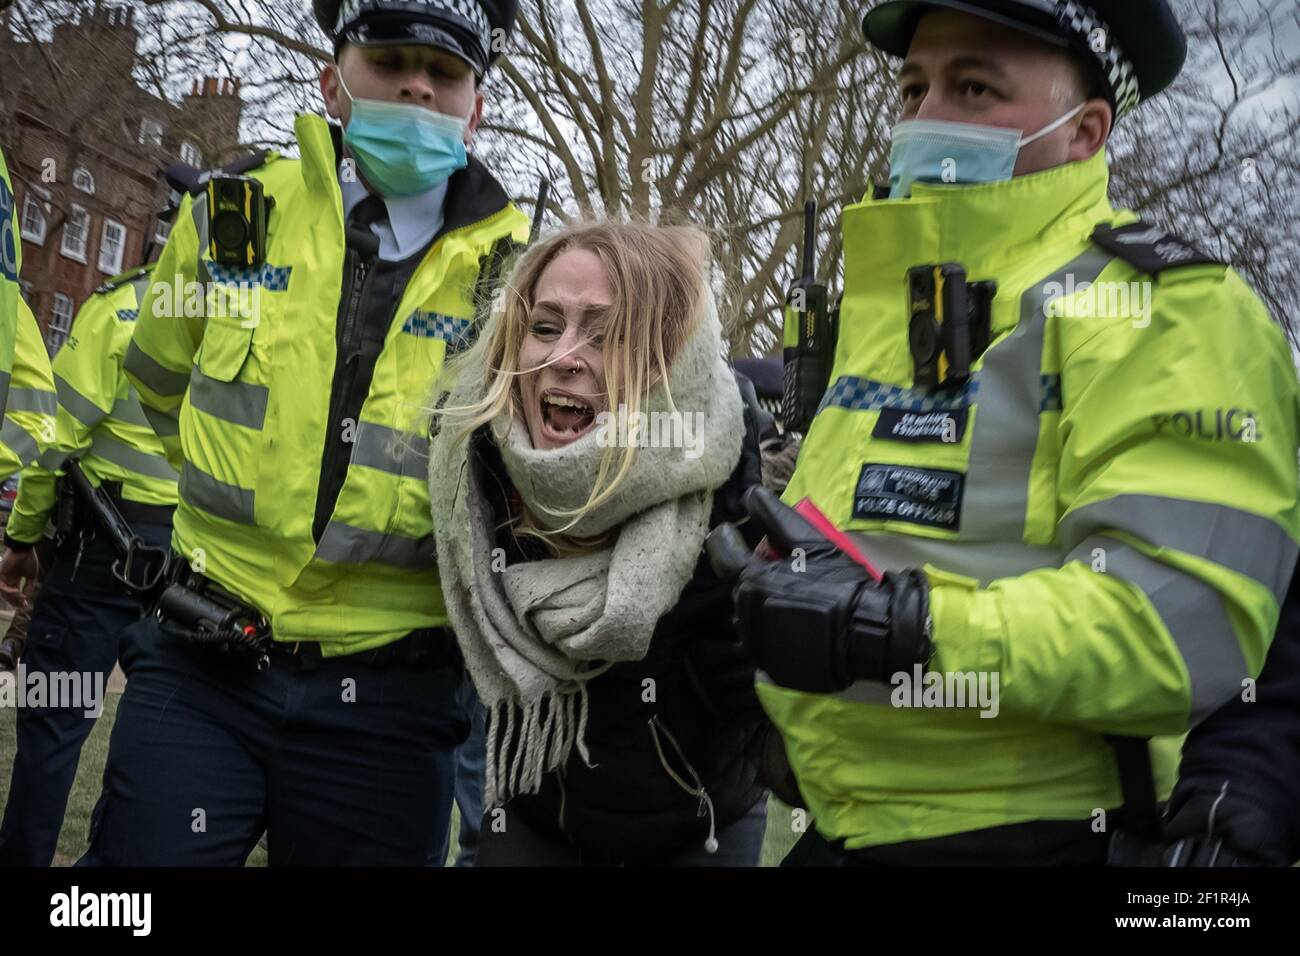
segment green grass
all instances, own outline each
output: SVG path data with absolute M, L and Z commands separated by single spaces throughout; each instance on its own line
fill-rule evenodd
M 75 862 L 86 850 L 90 815 L 99 794 L 103 769 L 107 755 L 109 739 L 120 696 L 110 693 L 106 697 L 103 713 L 83 747 L 80 764 L 68 805 L 55 856 L 54 866 L 68 866 Z M 775 866 L 798 838 L 792 827 L 792 815 L 789 807 L 772 797 L 770 801 L 762 866 Z M 7 799 L 15 745 L 16 710 L 0 707 L 0 805 Z M 267 852 L 258 845 L 247 861 L 248 866 L 266 866 Z M 459 819 L 453 808 L 451 851 L 449 858 L 454 857 Z

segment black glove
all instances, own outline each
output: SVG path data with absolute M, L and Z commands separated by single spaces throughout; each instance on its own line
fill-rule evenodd
M 765 488 L 757 487 L 746 493 L 744 502 L 755 531 L 762 531 L 782 557 L 767 561 L 750 553 L 735 526 L 721 525 L 711 533 L 705 545 L 718 575 L 738 578 L 733 594 L 737 629 L 743 635 L 757 663 L 779 685 L 808 692 L 827 693 L 843 690 L 859 679 L 887 682 L 891 675 L 928 662 L 933 653 L 926 577 L 918 570 L 887 574 L 879 584 L 807 521 Z
M 1268 809 L 1241 794 L 1235 793 L 1227 780 L 1192 779 L 1180 781 L 1170 800 L 1164 835 L 1168 843 L 1164 856 L 1165 865 L 1175 867 L 1207 867 L 1288 866 L 1292 863 L 1282 850 L 1284 828 Z

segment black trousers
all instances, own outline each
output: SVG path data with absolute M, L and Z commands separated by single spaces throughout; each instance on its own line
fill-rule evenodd
M 1092 831 L 1091 821 L 1036 821 L 966 832 L 930 839 L 903 842 L 847 851 L 840 845 L 828 841 L 814 829 L 808 830 L 782 861 L 781 867 L 822 866 L 872 866 L 891 867 L 914 866 L 954 867 L 967 866 L 1100 866 L 1105 864 L 1109 835 Z
M 19 675 L 31 685 L 38 674 L 49 688 L 61 683 L 66 688 L 71 677 L 101 694 L 119 657 L 120 644 L 127 629 L 142 616 L 141 604 L 120 589 L 110 571 L 117 554 L 102 533 L 87 544 L 78 564 L 75 540 L 64 546 L 45 578 L 41 592 L 35 603 Z M 18 708 L 16 719 L 16 751 L 0 837 L 0 865 L 46 867 L 52 862 L 83 745 L 98 717 L 82 704 L 62 700 Z M 168 547 L 171 525 L 136 523 L 134 530 L 149 546 Z
M 267 671 L 167 633 L 150 618 L 135 626 L 122 663 L 129 679 L 112 734 L 100 800 L 92 816 L 92 845 L 78 865 L 158 865 L 241 866 L 265 829 L 271 865 L 439 865 L 450 821 L 456 747 L 468 736 L 469 720 L 459 693 L 463 667 L 397 662 L 366 664 L 363 655 L 326 658 L 273 656 Z

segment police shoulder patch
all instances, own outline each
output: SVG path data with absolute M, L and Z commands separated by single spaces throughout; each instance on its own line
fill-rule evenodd
M 107 279 L 102 285 L 95 289 L 95 294 L 110 292 L 132 281 L 138 277 L 151 271 L 155 263 L 148 263 Z
M 220 165 L 200 172 L 194 183 L 188 185 L 188 191 L 196 197 L 205 191 L 209 180 L 217 176 L 240 176 L 260 168 L 280 158 L 280 154 L 275 151 L 256 151 L 256 152 L 238 157 Z
M 1224 266 L 1228 263 L 1207 254 L 1188 242 L 1150 223 L 1139 220 L 1124 226 L 1112 227 L 1109 223 L 1097 226 L 1091 236 L 1092 241 L 1107 251 L 1145 273 L 1155 276 L 1169 269 L 1184 266 L 1212 264 Z

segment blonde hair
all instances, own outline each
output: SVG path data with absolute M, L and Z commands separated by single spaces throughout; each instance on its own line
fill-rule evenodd
M 528 248 L 515 263 L 498 296 L 499 308 L 490 316 L 476 345 L 449 363 L 448 376 L 457 377 L 471 367 L 488 376 L 482 399 L 468 405 L 436 410 L 461 429 L 455 440 L 463 441 L 481 425 L 493 423 L 499 440 L 509 433 L 517 415 L 524 414 L 516 379 L 539 369 L 520 369 L 518 363 L 538 282 L 545 269 L 564 252 L 577 249 L 591 252 L 600 259 L 613 293 L 603 332 L 602 354 L 610 411 L 623 402 L 630 418 L 640 410 L 651 388 L 661 381 L 667 389 L 668 369 L 692 333 L 707 279 L 710 243 L 705 233 L 692 226 L 657 226 L 642 222 L 621 222 L 605 220 L 569 225 Z M 575 525 L 582 517 L 614 495 L 631 468 L 637 448 L 631 442 L 625 449 L 606 448 L 587 502 L 573 511 L 556 512 L 556 517 L 571 519 L 565 527 L 548 532 L 538 529 L 528 515 L 522 516 L 523 529 L 549 540 Z

